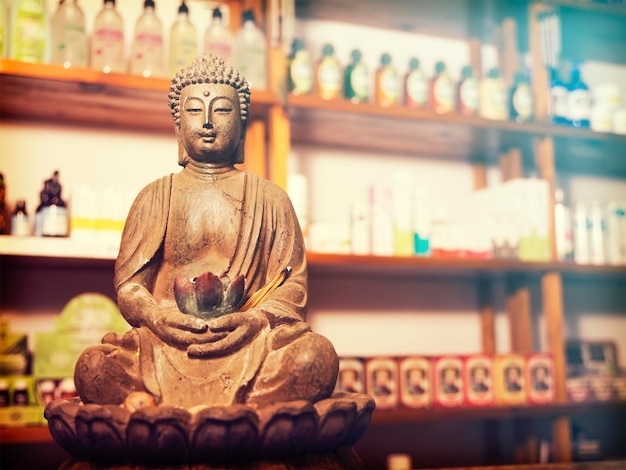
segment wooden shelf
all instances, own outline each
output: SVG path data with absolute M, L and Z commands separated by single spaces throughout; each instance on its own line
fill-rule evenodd
M 0 427 L 0 444 L 36 444 L 54 442 L 47 426 L 29 426 L 27 427 Z
M 626 266 L 592 265 L 583 265 L 572 263 L 550 262 L 527 262 L 504 259 L 482 259 L 460 258 L 426 257 L 391 257 L 364 255 L 350 255 L 315 253 L 308 252 L 307 257 L 311 274 L 338 275 L 352 274 L 356 275 L 405 276 L 413 276 L 417 277 L 438 275 L 446 277 L 453 277 L 496 276 L 508 273 L 521 273 L 540 274 L 550 271 L 555 271 L 573 275 L 597 275 L 626 276 Z
M 169 79 L 144 77 L 113 73 L 109 74 L 90 69 L 74 68 L 66 69 L 60 65 L 46 64 L 34 64 L 2 59 L 0 63 L 0 117 L 5 118 L 91 125 L 107 128 L 125 129 L 173 133 L 173 123 L 168 104 Z M 264 90 L 253 90 L 250 113 L 253 117 L 265 115 L 268 107 L 279 103 L 274 93 Z
M 401 409 L 393 410 L 375 410 L 372 416 L 372 425 L 407 423 L 417 423 L 434 421 L 457 420 L 494 420 L 567 416 L 581 414 L 611 412 L 626 412 L 626 402 L 591 402 L 589 403 L 565 403 L 541 405 L 480 407 L 472 408 L 468 407 L 458 408 Z
M 292 141 L 302 144 L 322 145 L 371 151 L 373 150 L 446 157 L 458 157 L 467 158 L 478 152 L 485 154 L 490 151 L 498 151 L 503 143 L 526 141 L 535 136 L 545 136 L 592 143 L 596 146 L 618 146 L 623 150 L 626 146 L 626 136 L 607 133 L 600 133 L 589 130 L 543 123 L 519 123 L 508 121 L 494 121 L 475 116 L 465 116 L 454 113 L 438 114 L 428 109 L 413 109 L 401 106 L 384 107 L 371 103 L 353 103 L 346 99 L 325 100 L 315 95 L 289 95 L 288 100 L 289 114 L 292 127 Z

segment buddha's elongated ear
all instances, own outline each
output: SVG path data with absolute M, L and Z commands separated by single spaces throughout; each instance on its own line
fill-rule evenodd
M 180 133 L 180 127 L 175 124 L 175 132 L 178 144 L 178 164 L 183 167 L 187 165 L 190 159 L 188 154 L 182 141 Z
M 247 127 L 247 121 L 242 127 L 241 135 L 240 137 L 240 141 L 238 147 L 237 155 L 234 162 L 236 164 L 240 164 L 244 163 L 245 151 L 245 139 Z

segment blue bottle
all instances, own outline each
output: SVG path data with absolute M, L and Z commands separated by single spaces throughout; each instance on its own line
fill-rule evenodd
M 568 119 L 571 125 L 575 127 L 590 127 L 591 99 L 589 88 L 582 80 L 579 65 L 575 64 L 572 70 L 571 81 L 568 86 L 567 101 Z

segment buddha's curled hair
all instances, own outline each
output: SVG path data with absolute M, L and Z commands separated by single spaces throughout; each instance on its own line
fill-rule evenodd
M 211 54 L 196 57 L 190 66 L 180 70 L 172 80 L 170 85 L 169 100 L 171 111 L 175 125 L 179 127 L 180 121 L 180 96 L 183 88 L 189 85 L 196 84 L 210 83 L 215 84 L 226 84 L 231 86 L 236 89 L 239 97 L 242 126 L 246 125 L 248 116 L 250 97 L 250 91 L 248 83 L 244 77 L 239 72 L 229 65 L 222 59 Z

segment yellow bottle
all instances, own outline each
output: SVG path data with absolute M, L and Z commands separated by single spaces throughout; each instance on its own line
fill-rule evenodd
M 334 55 L 334 48 L 330 43 L 323 46 L 322 57 L 317 66 L 315 75 L 316 89 L 318 95 L 322 98 L 328 100 L 336 98 L 340 96 L 342 91 L 342 74 L 341 65 Z

